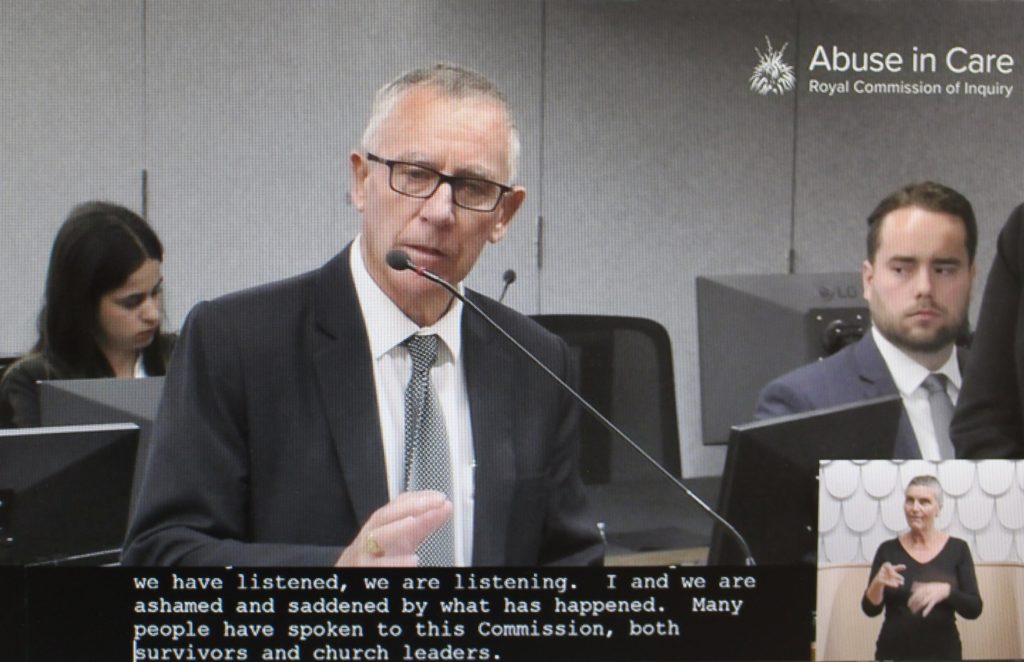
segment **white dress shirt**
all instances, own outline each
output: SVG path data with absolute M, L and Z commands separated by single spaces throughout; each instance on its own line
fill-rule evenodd
M 927 392 L 922 383 L 933 372 L 914 360 L 883 336 L 876 328 L 872 327 L 871 331 L 876 344 L 887 366 L 901 397 L 923 459 L 937 461 L 941 459 Z M 962 382 L 955 347 L 946 362 L 934 373 L 945 375 L 947 393 L 955 407 Z
M 361 252 L 361 236 L 357 236 L 350 251 L 350 266 L 369 341 L 387 473 L 389 498 L 394 499 L 404 488 L 405 425 L 404 416 L 405 390 L 411 375 L 412 363 L 408 350 L 402 343 L 412 335 L 439 335 L 438 361 L 430 372 L 431 380 L 445 419 L 451 462 L 455 566 L 465 566 L 471 564 L 474 497 L 474 457 L 471 422 L 461 349 L 461 321 L 463 304 L 456 299 L 442 318 L 429 327 L 420 327 L 405 315 L 374 281 L 367 270 Z

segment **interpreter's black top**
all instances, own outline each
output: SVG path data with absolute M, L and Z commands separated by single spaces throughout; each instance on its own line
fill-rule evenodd
M 885 617 L 876 646 L 875 658 L 879 660 L 900 659 L 935 659 L 962 660 L 962 648 L 955 622 L 955 613 L 967 619 L 976 619 L 983 609 L 970 550 L 965 541 L 951 536 L 938 555 L 927 563 L 920 563 L 908 554 L 898 539 L 889 540 L 880 545 L 872 564 L 870 578 L 874 578 L 884 562 L 905 565 L 903 586 L 896 588 L 885 587 L 882 605 L 873 605 L 865 595 L 862 599 L 862 609 L 869 616 L 875 616 L 885 610 Z M 950 596 L 934 607 L 927 617 L 911 612 L 907 605 L 914 582 L 945 582 L 951 585 Z

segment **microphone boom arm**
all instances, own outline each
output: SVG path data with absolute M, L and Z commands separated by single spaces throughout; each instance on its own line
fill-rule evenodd
M 518 341 L 487 315 L 480 307 L 460 293 L 455 287 L 439 276 L 422 267 L 415 265 L 403 252 L 404 264 L 391 257 L 400 251 L 393 251 L 388 254 L 388 264 L 393 268 L 411 269 L 421 276 L 440 286 L 471 308 L 516 347 L 527 356 L 552 379 L 565 389 L 593 416 L 608 430 L 624 441 L 687 495 L 728 531 L 742 549 L 747 567 L 756 565 L 748 545 L 742 535 L 727 521 L 695 494 L 681 481 L 659 463 L 647 452 L 585 399 L 580 394 L 537 358 Z

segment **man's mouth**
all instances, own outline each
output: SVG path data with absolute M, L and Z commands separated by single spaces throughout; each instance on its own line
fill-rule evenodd
M 442 259 L 446 257 L 445 252 L 440 249 L 425 245 L 408 244 L 400 247 L 403 250 L 409 253 L 414 262 L 417 258 L 434 259 Z
M 912 318 L 923 319 L 937 319 L 941 317 L 941 311 L 933 308 L 922 308 L 910 312 L 908 316 Z

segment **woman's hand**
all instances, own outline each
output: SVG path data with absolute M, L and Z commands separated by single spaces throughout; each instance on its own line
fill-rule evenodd
M 875 581 L 880 582 L 884 587 L 897 588 L 903 586 L 905 580 L 901 573 L 907 568 L 904 564 L 900 564 L 894 565 L 888 562 L 883 563 L 875 577 Z
M 907 604 L 912 613 L 921 613 L 922 617 L 927 617 L 935 606 L 949 597 L 951 590 L 950 584 L 945 582 L 914 582 L 911 587 L 911 594 Z
M 886 561 L 880 567 L 865 593 L 866 597 L 872 604 L 879 605 L 883 602 L 884 588 L 898 588 L 903 586 L 905 581 L 902 573 L 907 567 L 903 564 L 892 564 Z

